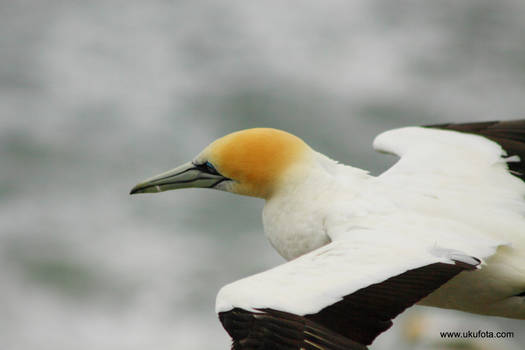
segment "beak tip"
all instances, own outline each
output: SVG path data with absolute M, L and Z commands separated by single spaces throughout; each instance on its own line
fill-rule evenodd
M 191 161 L 176 168 L 145 180 L 137 184 L 130 190 L 129 194 L 131 195 L 139 193 L 155 193 L 182 188 L 197 187 L 210 187 L 218 181 L 222 179 L 222 176 L 211 174 L 205 174 L 195 166 Z
M 138 185 L 137 185 L 133 187 L 129 193 L 131 195 L 139 193 L 142 193 L 143 192 L 141 187 Z
M 161 187 L 158 185 L 149 185 L 146 183 L 140 183 L 133 187 L 129 193 L 131 195 L 135 194 L 150 193 L 155 193 L 162 192 Z

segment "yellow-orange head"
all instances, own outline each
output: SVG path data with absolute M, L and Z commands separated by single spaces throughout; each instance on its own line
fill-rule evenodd
M 221 175 L 233 180 L 228 186 L 229 191 L 240 194 L 264 198 L 270 197 L 282 182 L 285 181 L 290 169 L 295 165 L 302 164 L 311 154 L 311 148 L 298 137 L 284 131 L 270 128 L 256 128 L 238 131 L 227 135 L 213 142 L 201 152 L 195 161 L 200 162 L 209 161 Z

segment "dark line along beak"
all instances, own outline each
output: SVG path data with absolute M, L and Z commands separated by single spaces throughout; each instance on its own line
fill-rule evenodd
M 148 179 L 138 184 L 131 190 L 130 194 L 141 193 L 154 193 L 183 188 L 211 188 L 228 179 L 219 174 L 212 174 L 205 171 L 205 169 L 196 165 L 191 162 L 189 162 L 174 169 Z

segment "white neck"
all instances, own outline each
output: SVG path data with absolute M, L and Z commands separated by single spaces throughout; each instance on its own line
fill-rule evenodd
M 293 168 L 293 174 L 266 203 L 263 212 L 263 222 L 266 235 L 274 247 L 285 259 L 290 260 L 331 242 L 324 229 L 324 221 L 332 206 L 340 200 L 350 200 L 353 193 L 360 191 L 362 182 L 370 178 L 365 171 L 340 164 L 319 153 L 315 152 L 311 163 Z M 333 193 L 341 193 L 341 198 L 335 198 Z

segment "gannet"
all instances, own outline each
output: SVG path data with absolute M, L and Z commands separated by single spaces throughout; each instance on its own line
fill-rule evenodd
M 298 137 L 281 130 L 260 128 L 237 131 L 214 141 L 190 162 L 138 184 L 130 193 L 151 193 L 190 187 L 209 188 L 262 198 L 266 201 L 262 215 L 265 233 L 272 245 L 288 262 L 274 268 L 226 285 L 219 291 L 216 302 L 216 311 L 222 324 L 233 340 L 232 349 L 364 349 L 381 333 L 391 327 L 393 318 L 414 304 L 419 304 L 508 318 L 525 319 L 525 162 L 525 120 L 517 120 L 400 128 L 385 132 L 376 137 L 373 144 L 376 150 L 401 157 L 398 162 L 379 176 L 371 176 L 367 171 L 341 164 L 314 150 Z

